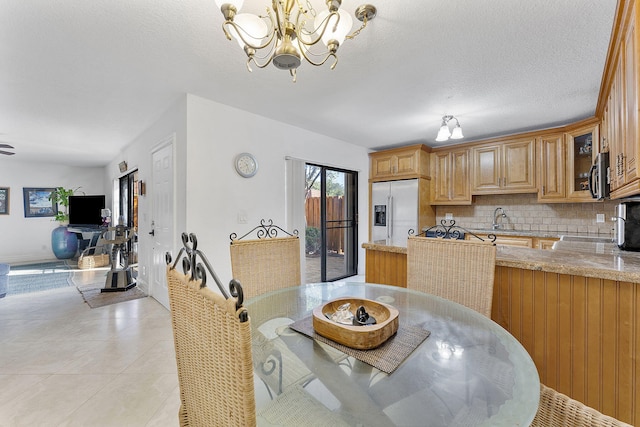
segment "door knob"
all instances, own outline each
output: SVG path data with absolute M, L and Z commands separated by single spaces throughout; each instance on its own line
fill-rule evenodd
M 151 230 L 148 234 L 152 236 L 155 236 L 155 230 L 153 230 L 155 229 Z

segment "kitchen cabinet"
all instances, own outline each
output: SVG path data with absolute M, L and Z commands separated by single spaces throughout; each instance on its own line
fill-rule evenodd
M 617 63 L 607 103 L 607 113 L 608 123 L 607 136 L 610 153 L 610 188 L 612 192 L 617 190 L 625 185 L 624 168 L 624 148 L 623 137 L 624 135 L 622 127 L 623 122 L 622 117 L 623 112 L 622 103 L 622 68 L 620 63 Z
M 623 132 L 625 133 L 622 139 L 624 143 L 624 170 L 625 184 L 631 182 L 638 180 L 637 156 L 639 151 L 637 138 L 638 134 L 638 86 L 637 63 L 636 50 L 637 46 L 636 33 L 636 23 L 635 19 L 631 19 L 626 35 L 624 45 L 624 55 L 623 59 L 624 69 L 623 73 L 624 95 L 624 123 Z M 631 13 L 632 18 L 636 16 L 635 8 L 635 2 Z
M 535 161 L 535 139 L 526 139 L 496 144 L 485 144 L 473 147 L 472 152 L 472 168 L 471 194 L 489 194 L 522 193 L 536 192 Z
M 614 34 L 614 40 L 610 48 L 611 55 L 608 59 L 609 65 L 606 70 L 603 94 L 598 113 L 602 118 L 602 140 L 603 150 L 609 150 L 610 166 L 610 178 L 611 198 L 616 199 L 640 194 L 640 175 L 637 158 L 640 148 L 638 124 L 638 59 L 638 34 L 636 30 L 638 22 L 638 9 L 635 1 L 621 3 L 622 9 L 620 31 Z
M 549 250 L 553 249 L 553 246 L 555 242 L 559 241 L 559 238 L 534 238 L 533 241 L 533 248 L 538 249 L 545 250 Z
M 508 234 L 510 235 L 500 234 L 500 229 L 492 233 L 496 235 L 496 239 L 495 244 L 498 245 L 522 247 L 541 249 L 545 250 L 552 249 L 554 243 L 559 240 L 559 238 L 549 237 L 536 237 Z M 473 240 L 476 238 L 470 234 L 466 234 L 465 240 Z M 487 233 L 478 234 L 483 237 L 488 234 L 493 232 L 485 232 Z
M 424 145 L 420 144 L 410 146 L 370 153 L 370 181 L 386 181 L 415 178 L 429 178 L 429 159 L 430 149 Z
M 533 238 L 524 236 L 502 235 L 496 233 L 492 233 L 496 235 L 496 239 L 494 243 L 497 245 L 501 245 L 523 247 L 533 248 Z M 465 234 L 465 240 L 474 240 L 477 238 L 470 234 Z M 484 237 L 484 232 L 482 236 Z
M 432 189 L 432 198 L 431 203 L 434 205 L 458 205 L 471 204 L 472 200 L 470 189 L 469 170 L 469 154 L 470 150 L 466 148 L 441 151 L 432 153 L 432 161 L 431 170 L 433 171 L 431 183 Z
M 599 151 L 599 126 L 595 120 L 588 120 L 567 128 L 566 132 L 542 136 L 537 138 L 538 170 L 538 201 L 547 203 L 554 202 L 594 202 L 598 200 L 592 198 L 588 186 L 589 173 L 595 157 Z
M 599 151 L 598 144 L 599 138 L 598 127 L 597 124 L 575 129 L 566 133 L 567 161 L 567 198 L 570 201 L 589 202 L 594 201 L 588 188 L 589 173 L 595 157 Z
M 565 201 L 566 197 L 566 190 L 565 177 L 566 173 L 565 160 L 565 146 L 563 133 L 553 135 L 545 136 L 537 138 L 538 152 L 538 180 L 539 184 L 538 201 L 544 202 Z

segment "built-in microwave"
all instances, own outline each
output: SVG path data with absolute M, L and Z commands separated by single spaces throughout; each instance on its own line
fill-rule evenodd
M 609 162 L 609 152 L 604 153 L 599 153 L 590 169 L 588 183 L 589 190 L 593 198 L 601 200 L 609 197 L 610 191 Z

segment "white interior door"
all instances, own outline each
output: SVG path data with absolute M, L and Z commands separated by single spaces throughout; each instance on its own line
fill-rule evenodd
M 150 295 L 166 307 L 169 308 L 168 292 L 166 280 L 166 268 L 165 255 L 167 251 L 172 252 L 174 248 L 173 238 L 174 234 L 174 178 L 173 155 L 173 141 L 169 144 L 155 150 L 152 155 L 153 172 L 152 215 L 153 263 L 151 270 L 151 278 Z

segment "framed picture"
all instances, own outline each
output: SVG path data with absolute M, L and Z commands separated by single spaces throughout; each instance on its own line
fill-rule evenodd
M 0 215 L 8 215 L 9 213 L 9 204 L 10 200 L 9 195 L 10 188 L 6 187 L 0 187 Z
M 57 213 L 57 204 L 52 202 L 49 198 L 52 192 L 55 191 L 55 188 L 23 188 L 24 208 L 25 217 L 54 217 Z

